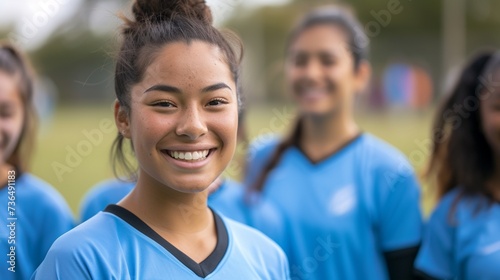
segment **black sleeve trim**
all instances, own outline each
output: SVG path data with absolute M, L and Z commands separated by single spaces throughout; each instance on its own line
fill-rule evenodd
M 440 280 L 437 278 L 433 277 L 422 271 L 417 269 L 414 270 L 415 278 L 413 279 L 418 280 Z
M 394 280 L 410 280 L 414 279 L 414 271 L 413 264 L 418 252 L 420 245 L 417 246 L 385 252 L 384 255 L 386 261 L 389 279 Z

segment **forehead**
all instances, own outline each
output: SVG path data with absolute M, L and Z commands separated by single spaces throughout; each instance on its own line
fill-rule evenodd
M 0 71 L 0 102 L 4 103 L 7 102 L 13 102 L 18 101 L 20 100 L 20 96 L 18 86 L 17 88 L 18 78 L 1 70 Z
M 165 45 L 152 56 L 152 60 L 150 64 L 146 69 L 143 81 L 149 84 L 167 81 L 173 84 L 186 82 L 195 83 L 199 82 L 204 84 L 224 80 L 232 79 L 231 72 L 223 54 L 217 46 L 201 41 L 193 41 L 189 43 L 183 42 L 176 42 Z
M 480 90 L 489 92 L 492 99 L 497 100 L 500 98 L 500 65 L 493 65 L 493 67 L 488 67 L 485 72 L 480 75 L 478 79 L 479 79 L 479 84 L 478 86 Z M 489 100 L 484 100 L 487 101 Z
M 344 31 L 339 27 L 329 24 L 320 24 L 307 28 L 300 32 L 293 42 L 290 49 L 292 53 L 303 52 L 328 52 L 336 54 L 344 54 L 348 52 L 349 48 L 347 37 Z

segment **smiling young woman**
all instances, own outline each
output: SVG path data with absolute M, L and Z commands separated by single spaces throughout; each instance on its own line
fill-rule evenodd
M 53 242 L 61 235 L 71 229 L 74 225 L 71 211 L 61 195 L 50 185 L 28 172 L 28 166 L 35 137 L 36 118 L 33 103 L 33 76 L 28 62 L 16 48 L 6 43 L 0 43 L 0 208 L 0 218 L 2 225 L 0 232 L 0 250 L 2 254 L 2 268 L 0 272 L 0 279 L 28 279 L 42 261 Z
M 412 168 L 401 153 L 386 143 L 367 133 L 363 133 L 354 120 L 354 104 L 356 97 L 366 87 L 370 77 L 370 65 L 367 58 L 368 39 L 363 32 L 363 27 L 349 10 L 334 5 L 316 9 L 306 14 L 292 31 L 287 45 L 285 70 L 287 85 L 298 110 L 298 119 L 293 128 L 291 135 L 279 140 L 259 145 L 248 165 L 246 186 L 275 205 L 285 218 L 282 238 L 274 240 L 283 247 L 289 259 L 293 277 L 300 279 L 412 279 L 412 264 L 417 252 L 421 236 L 421 216 L 419 206 L 419 185 Z
M 234 49 L 226 36 L 213 27 L 210 10 L 203 1 L 186 0 L 170 1 L 136 0 L 133 6 L 135 21 L 127 20 L 123 31 L 124 39 L 116 66 L 115 85 L 117 100 L 115 104 L 115 120 L 119 132 L 114 145 L 115 158 L 126 165 L 122 149 L 126 139 L 130 140 L 138 165 L 136 185 L 129 194 L 116 205 L 111 205 L 58 240 L 51 249 L 47 257 L 34 275 L 36 279 L 288 279 L 288 264 L 285 256 L 276 244 L 259 232 L 220 216 L 207 206 L 208 188 L 221 174 L 229 163 L 234 153 L 237 139 L 239 100 L 239 67 L 241 50 Z

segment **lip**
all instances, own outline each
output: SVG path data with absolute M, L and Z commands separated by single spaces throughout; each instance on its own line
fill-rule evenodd
M 214 154 L 218 150 L 217 148 L 199 147 L 194 148 L 178 147 L 171 147 L 168 149 L 163 149 L 159 151 L 165 159 L 170 163 L 179 168 L 184 169 L 199 169 L 203 167 L 208 164 Z M 182 160 L 173 158 L 169 154 L 170 151 L 189 152 L 199 151 L 201 150 L 209 150 L 209 152 L 205 159 L 201 160 L 191 161 Z
M 328 92 L 324 90 L 317 90 L 311 89 L 313 90 L 301 90 L 297 92 L 297 97 L 301 100 L 308 102 L 316 102 L 328 96 Z

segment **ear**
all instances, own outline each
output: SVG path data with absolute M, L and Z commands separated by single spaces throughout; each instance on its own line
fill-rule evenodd
M 364 93 L 367 88 L 368 85 L 370 80 L 372 71 L 371 66 L 369 62 L 365 60 L 361 61 L 358 69 L 356 75 L 356 92 L 359 93 Z
M 118 100 L 115 100 L 114 105 L 114 112 L 115 122 L 119 133 L 125 137 L 126 138 L 130 138 L 130 124 L 129 113 L 127 109 L 122 106 Z

